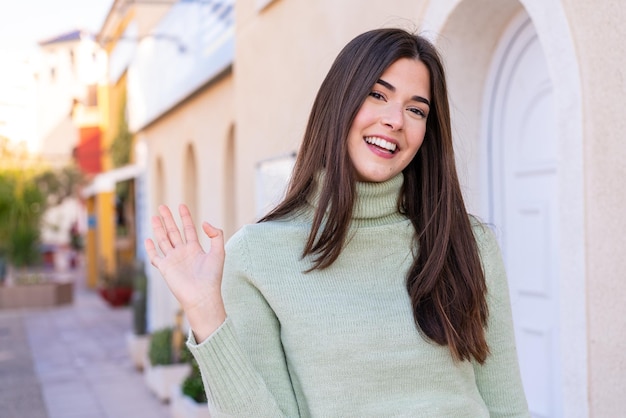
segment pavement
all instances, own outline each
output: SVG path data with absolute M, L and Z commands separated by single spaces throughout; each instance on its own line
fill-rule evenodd
M 149 390 L 144 381 L 142 372 L 136 370 L 129 356 L 126 344 L 126 335 L 132 328 L 132 314 L 129 307 L 110 308 L 96 292 L 87 288 L 84 283 L 84 274 L 79 270 L 73 274 L 75 283 L 73 304 L 51 308 L 0 310 L 0 418 L 160 418 L 171 417 L 169 406 L 161 402 Z

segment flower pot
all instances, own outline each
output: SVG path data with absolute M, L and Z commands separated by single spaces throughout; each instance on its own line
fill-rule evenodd
M 148 388 L 162 401 L 167 403 L 170 399 L 172 385 L 180 387 L 185 378 L 188 376 L 191 371 L 191 365 L 187 363 L 167 365 L 158 365 L 154 366 L 148 363 L 146 368 L 144 370 L 144 378 Z
M 124 306 L 128 305 L 131 298 L 133 290 L 132 287 L 113 287 L 111 288 L 100 288 L 99 292 L 102 297 L 110 306 L 115 307 Z
M 149 348 L 150 334 L 138 335 L 132 332 L 128 332 L 126 336 L 127 347 L 129 352 L 129 355 L 136 369 L 140 371 L 146 367 L 147 361 L 147 355 Z
M 72 282 L 55 282 L 51 281 L 49 282 L 32 284 L 16 285 L 17 284 L 0 286 L 0 309 L 37 308 L 43 308 L 71 304 L 73 301 L 74 286 Z
M 211 418 L 207 403 L 197 403 L 191 398 L 183 394 L 180 386 L 174 386 L 171 388 L 170 403 L 170 412 L 173 418 Z

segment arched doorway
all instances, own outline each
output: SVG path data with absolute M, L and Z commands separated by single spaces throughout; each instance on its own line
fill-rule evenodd
M 578 63 L 565 12 L 560 2 L 553 0 L 453 0 L 442 2 L 430 2 L 425 12 L 421 32 L 432 38 L 442 53 L 446 67 L 451 104 L 453 131 L 459 174 L 469 211 L 486 221 L 495 222 L 492 217 L 496 210 L 491 192 L 495 175 L 488 150 L 489 103 L 493 98 L 497 57 L 502 58 L 502 45 L 519 13 L 526 13 L 532 22 L 543 57 L 542 69 L 547 69 L 552 87 L 551 98 L 539 95 L 541 107 L 551 100 L 555 103 L 552 115 L 556 141 L 549 144 L 556 149 L 539 151 L 558 155 L 556 190 L 560 204 L 556 211 L 551 207 L 550 227 L 558 240 L 558 252 L 550 260 L 552 269 L 557 269 L 549 289 L 554 300 L 556 323 L 551 324 L 558 332 L 558 345 L 547 350 L 557 353 L 557 369 L 553 369 L 555 380 L 548 384 L 557 394 L 552 401 L 550 416 L 584 417 L 588 415 L 588 395 L 584 231 L 582 161 L 582 105 Z M 533 362 L 531 366 L 521 365 L 526 379 L 542 366 Z M 524 214 L 529 221 L 538 219 L 537 211 L 530 205 Z M 537 402 L 547 402 L 545 397 L 530 395 L 531 408 Z M 516 314 L 516 326 L 528 325 Z M 501 239 L 504 227 L 495 224 Z M 528 114 L 521 117 L 530 120 L 536 115 Z M 539 282 L 529 282 L 536 290 Z M 532 121 L 531 129 L 539 125 Z M 528 130 L 524 135 L 535 136 Z
M 558 131 L 553 89 L 545 57 L 534 26 L 525 11 L 520 11 L 511 21 L 501 37 L 492 61 L 485 96 L 488 195 L 488 220 L 498 228 L 502 251 L 508 275 L 521 373 L 530 409 L 534 417 L 557 417 L 562 415 L 559 301 L 559 250 L 560 240 L 558 227 L 559 205 L 559 162 Z

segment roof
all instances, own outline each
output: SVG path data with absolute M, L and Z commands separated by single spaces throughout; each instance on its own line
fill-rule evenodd
M 45 40 L 39 41 L 39 46 L 44 46 L 53 44 L 58 43 L 81 40 L 86 37 L 93 38 L 93 35 L 83 30 L 78 29 L 76 30 L 70 31 Z

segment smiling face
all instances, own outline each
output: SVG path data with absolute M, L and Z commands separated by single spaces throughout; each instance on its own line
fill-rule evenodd
M 422 144 L 425 135 L 427 118 L 430 108 L 430 79 L 428 70 L 424 63 L 415 59 L 401 58 L 389 66 L 382 74 L 361 106 L 350 128 L 348 135 L 348 153 L 356 173 L 356 180 L 364 182 L 382 182 L 392 178 L 404 170 L 414 157 Z

